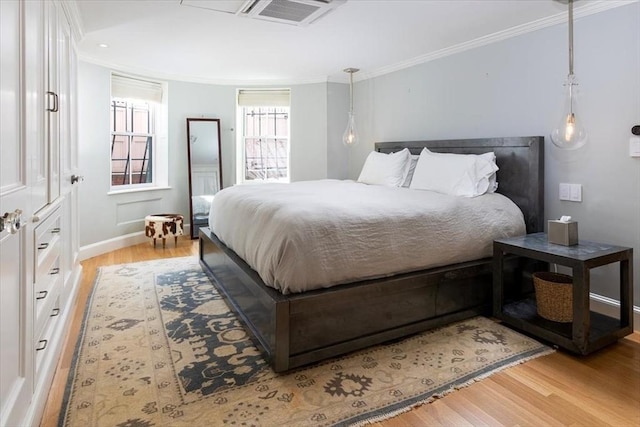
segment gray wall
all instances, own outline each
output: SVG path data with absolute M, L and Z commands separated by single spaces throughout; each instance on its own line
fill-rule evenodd
M 628 156 L 631 126 L 640 124 L 640 4 L 636 3 L 576 20 L 574 32 L 575 72 L 579 80 L 581 93 L 579 104 L 590 138 L 586 146 L 576 151 L 561 151 L 550 142 L 549 133 L 558 122 L 563 96 L 563 83 L 568 71 L 567 25 L 558 25 L 375 78 L 355 83 L 355 113 L 363 143 L 355 147 L 349 165 L 349 177 L 356 178 L 374 142 L 381 141 L 538 135 L 546 136 L 545 168 L 546 219 L 556 219 L 563 215 L 570 215 L 579 222 L 579 238 L 633 247 L 635 252 L 634 269 L 635 305 L 640 305 L 640 159 Z M 616 265 L 592 270 L 592 292 L 618 300 L 617 269 Z M 560 182 L 577 183 L 583 185 L 583 202 L 558 201 Z
M 351 152 L 342 142 L 342 137 L 347 125 L 348 112 L 349 108 L 349 86 L 344 84 L 336 83 L 329 83 L 327 92 L 328 114 L 328 129 L 327 152 L 328 157 L 327 174 L 327 178 L 340 179 L 347 179 L 349 174 L 349 156 Z
M 168 103 L 169 189 L 108 195 L 110 184 L 110 132 L 109 127 L 110 69 L 80 61 L 78 76 L 79 130 L 79 160 L 85 180 L 80 189 L 80 245 L 84 246 L 142 231 L 144 226 L 144 216 L 156 212 L 178 212 L 188 216 L 188 179 L 186 138 L 186 117 L 220 118 L 221 130 L 223 183 L 225 187 L 235 184 L 235 135 L 236 87 L 168 81 Z M 295 181 L 327 178 L 327 83 L 291 85 L 291 179 Z

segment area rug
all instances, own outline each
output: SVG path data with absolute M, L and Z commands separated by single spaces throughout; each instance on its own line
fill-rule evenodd
M 387 344 L 374 347 L 283 374 L 275 374 L 261 357 L 242 327 L 200 268 L 195 256 L 104 267 L 99 270 L 87 308 L 66 390 L 58 426 L 76 427 L 99 426 L 137 427 L 166 426 L 312 426 L 361 425 L 391 417 L 515 364 L 549 353 L 553 350 L 486 318 L 478 317 Z

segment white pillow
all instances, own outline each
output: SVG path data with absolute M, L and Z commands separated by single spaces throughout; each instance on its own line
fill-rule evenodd
M 411 180 L 414 173 L 417 162 L 419 158 L 419 155 L 411 155 L 410 161 L 410 165 L 407 176 L 405 180 L 402 185 L 402 187 L 409 187 L 410 185 Z
M 398 152 L 387 154 L 374 151 L 369 154 L 366 160 L 357 182 L 368 184 L 398 187 L 402 185 L 405 181 L 409 172 L 411 156 L 409 150 L 406 148 Z
M 496 172 L 495 172 L 490 175 L 488 179 L 489 183 L 488 186 L 487 193 L 492 193 L 496 192 L 498 187 L 498 183 L 496 179 Z M 479 155 L 479 156 L 496 165 L 496 157 L 494 152 L 489 152 Z M 497 164 L 496 166 L 496 171 L 498 170 Z
M 424 148 L 417 163 L 410 185 L 411 189 L 429 190 L 456 196 L 474 197 L 485 193 L 489 190 L 490 184 L 489 179 L 498 169 L 494 161 L 490 161 L 491 155 L 482 155 L 443 153 L 434 153 Z

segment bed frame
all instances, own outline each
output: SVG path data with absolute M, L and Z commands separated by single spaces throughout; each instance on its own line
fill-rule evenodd
M 265 285 L 257 273 L 233 251 L 226 246 L 207 228 L 201 228 L 199 232 L 201 266 L 233 311 L 239 316 L 256 345 L 276 372 L 284 371 L 474 316 L 491 313 L 492 262 L 490 258 L 371 280 L 367 280 L 304 293 L 285 295 Z M 424 146 L 435 152 L 468 153 L 479 154 L 494 150 L 500 170 L 497 174 L 498 191 L 513 200 L 524 213 L 528 233 L 543 231 L 544 137 L 514 137 L 503 138 L 375 143 L 376 151 L 387 153 L 406 148 L 418 155 Z M 520 274 L 523 267 L 519 259 L 505 260 L 507 269 Z

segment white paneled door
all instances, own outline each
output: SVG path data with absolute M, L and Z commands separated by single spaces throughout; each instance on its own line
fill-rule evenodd
M 30 376 L 32 337 L 28 336 L 30 329 L 22 327 L 32 314 L 27 301 L 32 297 L 29 287 L 24 286 L 30 273 L 27 268 L 28 241 L 24 223 L 30 212 L 30 193 L 28 185 L 28 153 L 23 143 L 26 131 L 22 117 L 25 100 L 22 89 L 23 71 L 21 67 L 23 56 L 21 37 L 24 20 L 24 3 L 11 0 L 1 0 L 0 5 L 0 165 L 0 213 L 2 225 L 0 235 L 0 318 L 0 425 L 13 425 L 22 418 L 30 400 L 33 385 Z

